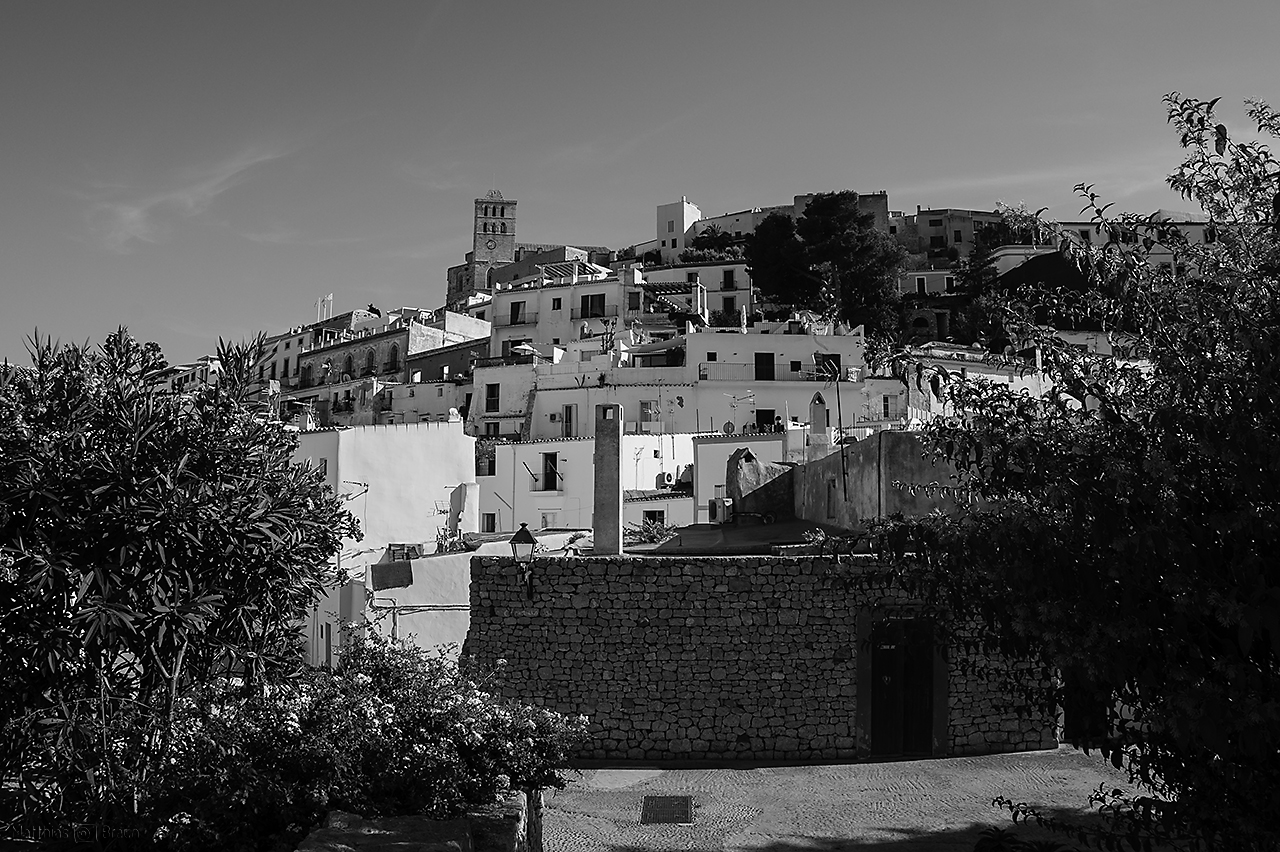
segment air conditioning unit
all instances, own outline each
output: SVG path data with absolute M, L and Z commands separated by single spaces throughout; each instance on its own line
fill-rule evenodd
M 627 434 L 639 434 L 639 426 L 638 422 L 633 421 L 629 421 L 624 423 L 624 432 Z
M 709 522 L 719 524 L 727 524 L 732 522 L 733 518 L 733 503 L 732 499 L 724 498 L 714 498 L 709 501 Z
M 549 415 L 550 422 L 560 422 L 560 413 L 556 412 L 551 412 Z
M 670 472 L 665 472 L 663 473 L 659 473 L 656 477 L 656 487 L 658 488 L 671 487 L 675 482 L 675 475 Z
M 856 382 L 861 381 L 861 375 L 862 371 L 861 368 L 855 367 L 847 367 L 845 370 L 845 380 L 851 382 Z

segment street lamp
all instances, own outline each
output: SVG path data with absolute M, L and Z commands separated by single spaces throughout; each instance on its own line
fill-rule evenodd
M 527 597 L 532 600 L 532 564 L 534 551 L 537 543 L 535 538 L 527 528 L 527 523 L 521 523 L 520 528 L 511 538 L 510 543 L 515 561 L 520 566 L 522 579 L 526 583 Z

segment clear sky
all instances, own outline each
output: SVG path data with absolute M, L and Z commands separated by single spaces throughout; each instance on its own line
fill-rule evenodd
M 178 363 L 212 350 L 219 335 L 236 338 L 312 320 L 317 297 L 333 292 L 337 312 L 365 305 L 436 307 L 444 300 L 445 271 L 469 249 L 472 200 L 493 186 L 520 202 L 518 240 L 625 246 L 653 237 L 655 206 L 686 196 L 708 214 L 788 202 L 794 194 L 841 189 L 888 190 L 891 209 L 915 211 L 916 205 L 991 208 L 999 201 L 1047 206 L 1058 219 L 1078 215 L 1070 187 L 1087 179 L 1122 209 L 1187 208 L 1162 183 L 1179 156 L 1159 100 L 1169 90 L 1215 98 L 1229 124 L 1242 125 L 1244 96 L 1280 101 L 1280 4 L 1272 0 L 841 2 L 410 2 L 35 2 L 7 4 L 0 32 L 0 356 L 25 363 L 24 340 L 35 329 L 63 340 L 98 340 L 122 323 Z

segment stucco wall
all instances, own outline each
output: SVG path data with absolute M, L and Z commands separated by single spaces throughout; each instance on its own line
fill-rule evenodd
M 864 520 L 901 513 L 905 516 L 923 515 L 935 509 L 954 512 L 958 499 L 953 493 L 940 491 L 911 493 L 906 485 L 928 486 L 931 482 L 941 487 L 954 486 L 953 469 L 926 456 L 924 446 L 914 434 L 901 431 L 882 431 L 800 468 L 796 471 L 795 512 L 798 518 L 844 529 L 852 529 Z
M 871 564 L 862 560 L 841 564 L 815 557 L 696 558 L 682 559 L 619 557 L 539 560 L 534 564 L 532 599 L 511 558 L 477 557 L 472 561 L 471 622 L 466 649 L 488 665 L 505 659 L 503 693 L 565 712 L 589 714 L 593 737 L 584 757 L 619 760 L 842 760 L 867 756 L 872 742 L 870 699 L 860 702 L 860 683 L 872 683 L 871 655 L 863 650 L 876 622 L 913 615 L 913 608 L 899 592 L 851 592 L 842 578 Z M 953 648 L 948 660 L 935 652 L 932 673 L 932 753 L 936 755 L 1049 748 L 1057 745 L 1052 719 L 1021 719 L 1000 710 L 1008 698 L 991 683 L 959 671 L 960 648 Z

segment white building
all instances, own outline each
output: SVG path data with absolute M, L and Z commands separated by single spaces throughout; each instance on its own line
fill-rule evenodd
M 481 532 L 507 532 L 517 530 L 522 522 L 532 529 L 574 528 L 588 529 L 593 526 L 594 490 L 594 439 L 582 438 L 551 438 L 495 444 L 493 464 L 478 476 Z M 692 436 L 688 434 L 636 434 L 623 436 L 621 477 L 624 494 L 624 526 L 659 519 L 669 525 L 693 523 L 694 511 L 689 468 L 693 463 Z
M 362 540 L 345 539 L 337 565 L 349 580 L 340 588 L 333 589 L 311 614 L 305 631 L 311 664 L 332 664 L 338 651 L 338 627 L 343 620 L 359 620 L 365 613 L 370 566 L 406 558 L 405 552 L 432 553 L 439 530 L 477 531 L 479 520 L 478 492 L 474 474 L 474 439 L 464 434 L 462 421 L 321 429 L 301 432 L 294 459 L 320 468 L 326 480 L 361 524 Z

